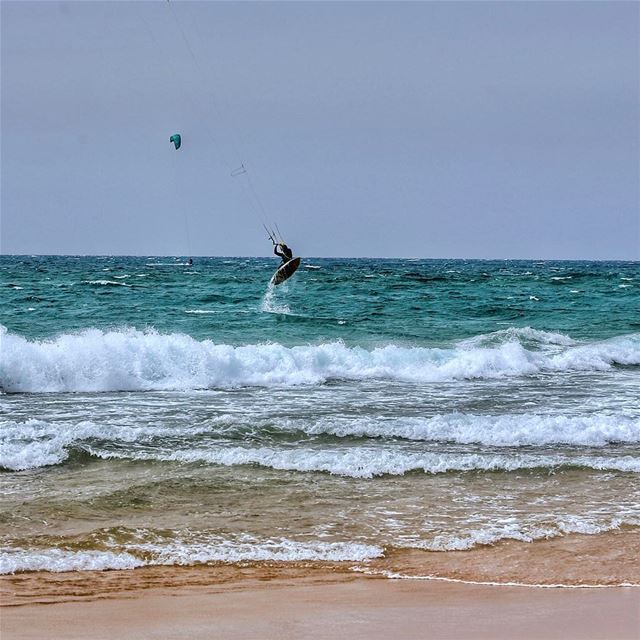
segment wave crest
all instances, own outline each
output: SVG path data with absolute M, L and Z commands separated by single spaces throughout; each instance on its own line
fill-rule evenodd
M 86 330 L 78 333 L 64 334 L 52 340 L 32 341 L 10 333 L 2 326 L 0 333 L 2 356 L 0 367 L 0 388 L 7 392 L 83 392 L 225 388 L 244 386 L 277 386 L 319 384 L 334 379 L 379 379 L 422 383 L 469 379 L 483 379 L 530 375 L 552 371 L 587 371 L 606 370 L 616 365 L 640 365 L 640 333 L 592 343 L 575 344 L 552 337 L 547 340 L 534 336 L 536 347 L 531 347 L 532 333 L 509 333 L 460 342 L 448 348 L 409 347 L 389 345 L 369 350 L 359 347 L 349 347 L 340 342 L 290 347 L 272 343 L 241 346 L 217 344 L 210 340 L 198 341 L 185 334 L 166 334 L 128 329 L 118 331 Z

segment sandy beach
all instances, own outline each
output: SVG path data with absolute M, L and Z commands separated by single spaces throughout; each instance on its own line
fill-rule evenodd
M 5 607 L 2 611 L 2 640 L 36 638 L 191 638 L 389 638 L 571 638 L 592 639 L 637 638 L 640 627 L 638 590 L 634 588 L 552 589 L 488 586 L 428 581 L 382 579 L 362 576 L 336 579 L 326 576 L 322 579 L 277 579 L 265 583 L 246 581 L 239 587 L 209 588 L 205 586 L 146 589 L 91 601 Z

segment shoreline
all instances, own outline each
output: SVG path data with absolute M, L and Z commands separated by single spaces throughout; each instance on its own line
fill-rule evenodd
M 191 565 L 156 565 L 127 569 L 74 571 L 62 572 L 33 571 L 0 576 L 0 597 L 3 606 L 21 606 L 107 598 L 154 589 L 180 589 L 191 586 L 213 589 L 242 588 L 256 583 L 307 580 L 323 583 L 352 581 L 358 578 L 434 582 L 505 588 L 629 588 L 640 587 L 640 526 L 594 534 L 573 534 L 530 542 L 508 540 L 459 551 L 428 551 L 416 549 L 386 548 L 383 557 L 364 561 L 246 561 L 234 563 L 220 562 Z
M 639 557 L 640 530 L 632 529 L 593 535 L 578 534 L 530 543 L 510 541 L 465 551 L 433 552 L 390 549 L 384 558 L 365 563 L 299 562 L 254 562 L 189 566 L 151 566 L 136 569 L 55 573 L 37 572 L 0 576 L 1 612 L 0 622 L 3 640 L 42 638 L 87 638 L 86 626 L 79 621 L 90 623 L 92 640 L 120 637 L 139 638 L 336 638 L 423 638 L 429 628 L 428 638 L 542 638 L 619 639 L 636 638 L 640 632 L 640 568 L 631 559 Z M 546 575 L 545 584 L 510 584 L 507 580 L 526 570 L 532 577 Z M 498 583 L 477 583 L 470 578 L 499 577 Z M 565 578 L 564 589 L 553 582 L 561 572 Z M 633 582 L 634 586 L 618 586 L 621 581 Z M 403 573 L 404 578 L 390 578 L 393 574 Z M 439 575 L 425 576 L 427 570 Z

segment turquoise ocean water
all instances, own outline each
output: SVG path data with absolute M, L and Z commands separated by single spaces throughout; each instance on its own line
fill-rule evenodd
M 305 259 L 295 276 L 279 288 L 267 285 L 278 262 L 270 258 L 195 258 L 193 267 L 173 258 L 2 256 L 0 260 L 0 464 L 2 571 L 128 568 L 145 565 L 299 559 L 365 561 L 395 549 L 461 550 L 506 539 L 533 541 L 575 532 L 592 534 L 640 525 L 640 264 L 636 262 L 582 262 Z

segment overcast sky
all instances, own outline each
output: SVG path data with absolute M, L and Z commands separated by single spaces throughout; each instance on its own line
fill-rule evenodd
M 246 176 L 229 175 L 244 161 L 268 220 L 277 224 L 298 255 L 313 256 L 619 259 L 640 259 L 639 3 L 631 2 L 249 3 L 173 2 L 2 2 L 2 96 L 1 252 L 12 254 L 267 255 L 271 248 L 262 228 L 262 213 L 247 187 Z M 183 147 L 175 152 L 168 139 L 175 132 L 182 133 Z

